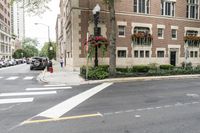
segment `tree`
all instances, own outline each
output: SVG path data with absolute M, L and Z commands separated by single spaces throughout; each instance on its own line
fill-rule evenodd
M 30 57 L 37 56 L 39 52 L 36 46 L 37 46 L 38 42 L 38 40 L 36 39 L 29 38 L 25 38 L 25 39 L 22 45 L 22 48 L 25 52 L 26 50 L 27 55 L 26 53 L 26 56 L 23 57 Z
M 49 7 L 46 5 L 52 0 L 11 0 L 11 4 L 14 2 L 21 2 L 25 5 L 24 6 L 25 11 L 31 14 L 37 15 L 42 14 L 47 10 L 49 10 Z
M 27 52 L 26 51 L 22 49 L 19 49 L 15 51 L 13 55 L 13 58 L 18 59 L 22 58 L 27 56 Z
M 41 50 L 39 55 L 44 57 L 48 57 L 50 59 L 56 59 L 57 44 L 55 42 L 51 42 L 51 44 L 48 43 L 50 42 L 46 42 Z M 50 48 L 52 45 L 52 51 Z
M 110 41 L 110 48 L 109 46 L 110 52 L 109 68 L 110 77 L 111 76 L 115 76 L 116 74 L 116 23 L 115 8 L 115 0 L 104 0 L 104 1 L 108 6 L 110 17 L 110 24 L 111 30 L 109 39 Z

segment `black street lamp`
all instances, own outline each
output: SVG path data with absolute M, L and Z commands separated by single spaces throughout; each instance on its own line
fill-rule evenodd
M 94 37 L 99 36 L 100 36 L 101 32 L 100 34 L 100 28 L 98 27 L 99 19 L 100 11 L 101 9 L 98 3 L 94 8 L 92 12 L 93 12 L 94 22 Z M 96 44 L 95 49 L 95 55 L 94 66 L 97 67 L 98 65 L 98 47 Z

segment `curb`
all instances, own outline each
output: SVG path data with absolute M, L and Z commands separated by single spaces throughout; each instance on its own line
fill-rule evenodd
M 195 79 L 200 78 L 200 74 L 196 74 L 198 75 L 183 75 L 167 76 L 158 76 L 154 77 L 156 76 L 152 77 L 136 77 L 120 78 L 116 78 L 108 79 L 100 80 L 90 81 L 92 80 L 88 81 L 84 81 L 83 83 L 79 83 L 82 85 L 87 84 L 93 84 L 107 82 L 111 82 L 118 83 L 122 82 L 135 81 L 154 81 L 159 80 L 170 79 L 168 80 L 177 79 L 175 80 L 182 79 Z
M 46 84 L 62 84 L 62 83 L 70 85 L 78 85 L 91 84 L 95 84 L 107 82 L 111 82 L 118 83 L 122 82 L 137 81 L 149 81 L 164 80 L 168 80 L 166 79 L 170 80 L 177 79 L 175 80 L 182 79 L 195 79 L 200 78 L 200 74 L 190 75 L 180 75 L 164 76 L 157 76 L 141 77 L 133 77 L 117 78 L 113 78 L 101 80 L 93 80 L 83 81 L 76 83 L 58 82 L 54 82 L 46 80 L 45 77 L 46 69 L 41 73 L 40 74 L 37 79 L 38 81 Z

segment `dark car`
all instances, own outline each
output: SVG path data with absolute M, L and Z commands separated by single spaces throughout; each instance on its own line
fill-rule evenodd
M 47 67 L 48 63 L 48 59 L 43 57 L 33 57 L 31 62 L 30 69 L 31 70 L 43 70 Z

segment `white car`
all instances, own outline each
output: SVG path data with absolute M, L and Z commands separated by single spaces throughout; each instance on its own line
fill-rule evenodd
M 7 67 L 7 64 L 4 60 L 0 60 L 0 63 L 2 67 Z

